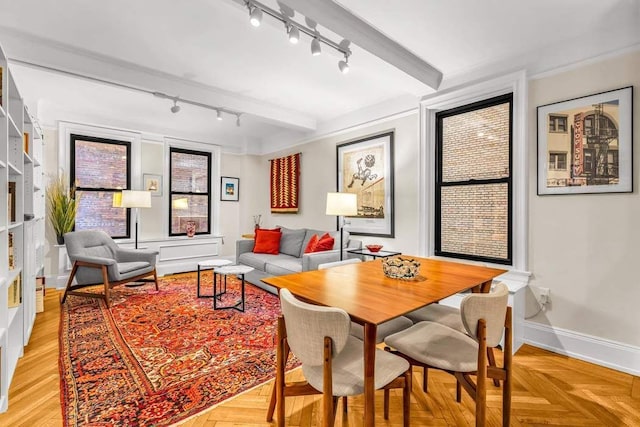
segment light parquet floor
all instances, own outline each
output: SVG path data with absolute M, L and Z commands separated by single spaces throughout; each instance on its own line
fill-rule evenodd
M 511 425 L 515 427 L 526 426 L 640 426 L 640 378 L 524 345 L 514 358 L 513 392 Z M 63 426 L 60 406 L 58 362 L 59 292 L 48 290 L 45 299 L 45 312 L 38 314 L 30 342 L 18 364 L 10 391 L 9 411 L 0 415 L 0 426 Z M 421 371 L 417 370 L 414 376 L 411 411 L 411 426 L 474 426 L 474 408 L 472 400 L 463 392 L 463 402 L 459 405 L 455 400 L 455 382 L 452 376 L 438 371 L 430 371 L 428 395 L 421 392 Z M 183 427 L 273 426 L 264 420 L 273 382 L 269 382 L 183 423 Z M 287 426 L 320 426 L 320 401 L 318 396 L 287 398 L 286 408 Z M 339 406 L 336 426 L 357 427 L 363 425 L 363 401 L 361 397 L 349 398 L 349 410 L 345 416 Z M 386 421 L 382 418 L 382 396 L 377 396 L 376 426 L 402 426 L 401 392 L 392 393 L 390 420 Z M 488 391 L 488 426 L 501 426 L 501 390 L 490 385 Z M 301 376 L 298 370 L 290 374 L 292 378 Z

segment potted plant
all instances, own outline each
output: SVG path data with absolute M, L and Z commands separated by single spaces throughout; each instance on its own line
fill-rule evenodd
M 64 244 L 64 234 L 73 230 L 79 200 L 76 198 L 75 189 L 68 186 L 66 177 L 63 175 L 51 179 L 47 187 L 46 194 L 49 221 L 55 233 L 58 245 Z

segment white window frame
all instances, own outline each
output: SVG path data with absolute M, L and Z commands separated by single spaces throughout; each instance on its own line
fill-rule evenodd
M 420 102 L 419 177 L 419 212 L 424 213 L 419 216 L 418 233 L 419 239 L 418 246 L 419 256 L 434 257 L 434 231 L 435 217 L 434 206 L 435 184 L 435 150 L 436 112 L 458 107 L 511 92 L 513 96 L 513 127 L 512 131 L 513 143 L 512 149 L 513 167 L 513 264 L 507 268 L 526 272 L 528 263 L 528 195 L 527 184 L 528 180 L 527 131 L 526 113 L 527 109 L 527 81 L 525 72 L 521 71 L 479 83 L 466 85 L 444 90 L 436 94 L 424 97 Z M 494 264 L 495 268 L 505 268 L 504 265 Z

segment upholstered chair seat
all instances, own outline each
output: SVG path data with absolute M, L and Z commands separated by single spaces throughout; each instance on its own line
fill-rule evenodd
M 421 321 L 437 322 L 464 333 L 466 332 L 460 316 L 460 312 L 458 308 L 453 307 L 442 304 L 431 304 L 406 314 L 407 318 L 411 319 L 413 323 L 423 322 Z

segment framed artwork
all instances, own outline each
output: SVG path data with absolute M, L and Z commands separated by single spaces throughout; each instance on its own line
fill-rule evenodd
M 225 177 L 221 177 L 220 201 L 239 201 L 239 178 L 229 177 Z
M 161 175 L 149 174 L 143 174 L 144 190 L 150 191 L 152 196 L 156 196 L 157 197 L 162 196 L 162 187 L 163 189 L 162 183 L 163 183 Z
M 537 155 L 538 168 L 537 185 L 537 195 L 624 192 L 632 192 L 632 96 L 632 86 L 541 106 L 537 107 L 537 134 L 538 138 Z
M 383 237 L 394 237 L 394 231 L 393 210 L 394 206 L 393 181 L 393 150 L 394 132 L 392 131 L 337 145 L 337 192 L 357 193 L 358 215 L 347 218 L 347 223 L 344 228 L 354 235 L 363 235 Z

